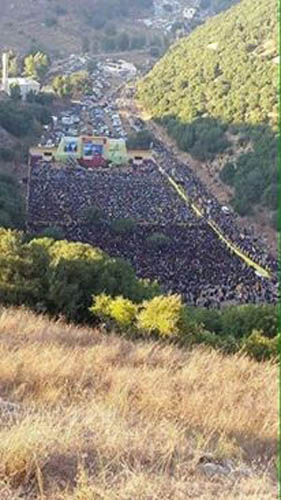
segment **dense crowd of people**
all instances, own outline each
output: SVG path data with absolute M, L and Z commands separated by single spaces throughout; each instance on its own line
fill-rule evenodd
M 115 237 L 107 226 L 96 230 L 90 227 L 72 227 L 69 234 L 71 239 L 88 242 L 95 246 L 100 246 L 111 255 L 122 257 L 129 261 L 135 269 L 138 276 L 158 281 L 166 292 L 176 292 L 182 295 L 186 303 L 193 305 L 220 308 L 224 304 L 275 302 L 274 284 L 267 279 L 260 277 L 240 259 L 235 255 L 231 254 L 205 222 L 198 223 L 185 226 L 174 225 L 164 226 L 139 226 L 130 234 Z M 168 243 L 161 248 L 152 248 L 150 244 L 150 238 L 155 232 L 163 234 L 169 239 Z
M 39 231 L 43 228 L 53 226 L 61 226 L 66 237 L 71 240 L 85 242 L 100 247 L 112 256 L 122 257 L 131 262 L 139 277 L 156 279 L 166 292 L 179 292 L 188 304 L 210 307 L 220 307 L 224 304 L 275 302 L 277 298 L 276 281 L 261 277 L 222 243 L 208 224 L 210 217 L 238 246 L 249 249 L 249 254 L 254 255 L 256 261 L 268 265 L 274 263 L 273 259 L 265 258 L 265 252 L 247 234 L 242 237 L 235 225 L 234 215 L 224 215 L 218 202 L 208 194 L 199 181 L 191 175 L 185 165 L 177 164 L 167 151 L 163 150 L 159 152 L 166 170 L 178 180 L 204 213 L 204 217 L 198 219 L 193 211 L 178 195 L 172 188 L 153 162 L 147 162 L 143 167 L 87 170 L 81 167 L 57 166 L 39 163 L 31 168 L 29 183 L 28 208 L 28 225 L 30 231 Z M 112 231 L 111 221 L 123 218 L 133 218 L 137 224 L 133 231 L 124 234 L 117 234 Z M 103 222 L 98 225 L 85 219 L 85 212 L 92 207 L 99 208 L 103 215 Z M 148 242 L 150 237 L 156 233 L 166 236 L 165 245 L 153 248 Z
M 29 218 L 33 220 L 47 221 L 52 225 L 64 220 L 75 221 L 82 220 L 87 210 L 94 206 L 100 209 L 106 219 L 116 219 L 131 218 L 141 222 L 166 224 L 171 223 L 186 223 L 195 219 L 194 214 L 178 196 L 167 186 L 167 182 L 159 172 L 155 164 L 148 161 L 144 168 L 115 168 L 88 170 L 81 167 L 58 167 L 45 164 L 37 164 L 31 169 L 29 204 Z
M 277 271 L 277 262 L 268 252 L 266 247 L 262 246 L 261 241 L 250 229 L 241 231 L 236 222 L 237 215 L 232 211 L 225 213 L 217 199 L 212 195 L 198 178 L 187 165 L 180 162 L 175 158 L 171 151 L 167 148 L 158 140 L 155 145 L 162 168 L 180 184 L 184 189 L 186 194 L 194 202 L 206 219 L 211 220 L 215 223 L 217 228 L 233 243 L 257 263 L 275 272 Z

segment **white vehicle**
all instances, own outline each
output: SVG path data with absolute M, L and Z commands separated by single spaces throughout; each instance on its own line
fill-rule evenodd
M 225 206 L 222 206 L 221 209 L 226 215 L 230 215 L 231 211 L 229 207 Z

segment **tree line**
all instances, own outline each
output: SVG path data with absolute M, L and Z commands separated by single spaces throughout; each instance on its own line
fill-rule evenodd
M 8 65 L 9 75 L 11 77 L 25 76 L 26 77 L 32 78 L 40 82 L 43 81 L 51 65 L 51 61 L 49 55 L 39 50 L 33 50 L 22 58 L 13 50 L 8 51 L 9 61 Z
M 48 98 L 47 100 L 48 104 L 44 104 L 44 94 L 35 97 L 32 93 L 24 104 L 15 100 L 4 101 L 0 102 L 0 126 L 13 136 L 20 138 L 28 136 L 36 136 L 40 134 L 41 126 L 51 123 L 52 116 Z
M 14 228 L 23 229 L 25 220 L 25 210 L 23 197 L 17 180 L 8 174 L 0 173 L 0 226 L 6 228 Z M 7 154 L 10 150 L 6 150 L 0 147 L 0 155 L 3 159 L 3 154 Z
M 190 347 L 197 344 L 205 344 L 229 353 L 242 351 L 259 360 L 276 357 L 278 352 L 276 307 L 268 305 L 260 306 L 250 305 L 226 308 L 220 311 L 189 307 L 183 304 L 179 295 L 164 295 L 157 283 L 137 278 L 131 265 L 121 259 L 112 258 L 98 248 L 94 248 L 87 244 L 43 237 L 32 237 L 18 231 L 6 230 L 2 228 L 0 232 L 0 303 L 5 306 L 26 306 L 37 312 L 42 312 L 57 317 L 62 315 L 69 321 L 95 325 L 100 324 L 105 331 L 116 331 L 133 339 L 144 338 L 156 338 Z

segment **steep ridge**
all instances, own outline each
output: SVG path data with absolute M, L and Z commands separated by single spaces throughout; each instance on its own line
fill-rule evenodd
M 173 115 L 184 121 L 189 121 L 205 114 L 230 123 L 248 123 L 254 125 L 264 123 L 276 124 L 277 110 L 276 83 L 276 64 L 277 51 L 276 40 L 277 18 L 274 11 L 275 2 L 271 0 L 246 0 L 209 21 L 186 38 L 178 42 L 154 68 L 141 85 L 140 95 L 145 105 L 151 106 L 154 118 Z
M 277 19 L 274 0 L 243 0 L 242 2 L 207 22 L 203 26 L 198 28 L 187 38 L 181 40 L 173 46 L 139 85 L 139 99 L 143 108 L 149 110 L 152 118 L 165 125 L 170 135 L 175 139 L 181 149 L 190 153 L 196 159 L 215 165 L 214 173 L 234 189 L 233 206 L 242 215 L 249 215 L 255 206 L 261 204 L 269 210 L 276 210 L 277 199 L 276 140 L 275 134 L 277 125 Z M 223 154 L 225 158 L 218 169 L 218 160 Z
M 0 37 L 0 49 L 9 48 L 22 52 L 28 51 L 32 47 L 39 47 L 46 50 L 53 55 L 82 51 L 83 41 L 87 35 L 91 42 L 97 36 L 101 37 L 100 32 L 95 30 L 90 21 L 94 18 L 97 22 L 97 28 L 103 27 L 101 22 L 112 21 L 120 23 L 120 19 L 135 17 L 143 17 L 152 11 L 153 0 L 82 0 L 78 2 L 71 0 L 49 0 L 13 0 L 13 2 L 1 2 Z

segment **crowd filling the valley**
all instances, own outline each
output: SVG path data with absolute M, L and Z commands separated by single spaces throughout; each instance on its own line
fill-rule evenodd
M 147 160 L 140 166 L 88 169 L 78 166 L 57 165 L 41 162 L 35 163 L 30 169 L 28 196 L 28 231 L 39 232 L 44 228 L 58 226 L 62 227 L 65 237 L 70 240 L 85 242 L 101 248 L 113 256 L 125 258 L 133 265 L 139 277 L 156 279 L 165 291 L 180 293 L 187 304 L 219 308 L 225 304 L 252 303 L 276 303 L 277 297 L 276 262 L 261 245 L 258 238 L 249 230 L 242 233 L 237 226 L 234 213 L 224 213 L 221 206 L 186 165 L 179 162 L 161 142 L 156 141 L 154 147 L 164 169 L 178 181 L 187 194 L 200 208 L 204 215 L 200 219 L 171 187 L 165 177 L 161 174 L 155 161 Z M 227 248 L 207 223 L 210 219 L 218 226 L 225 236 L 257 263 L 271 270 L 271 279 L 263 277 Z M 135 227 L 124 234 L 116 234 L 112 229 L 112 220 L 134 219 Z M 154 247 L 146 243 L 154 233 L 166 236 L 165 245 Z M 97 208 L 102 216 L 98 224 L 87 219 L 84 214 L 93 207 Z

